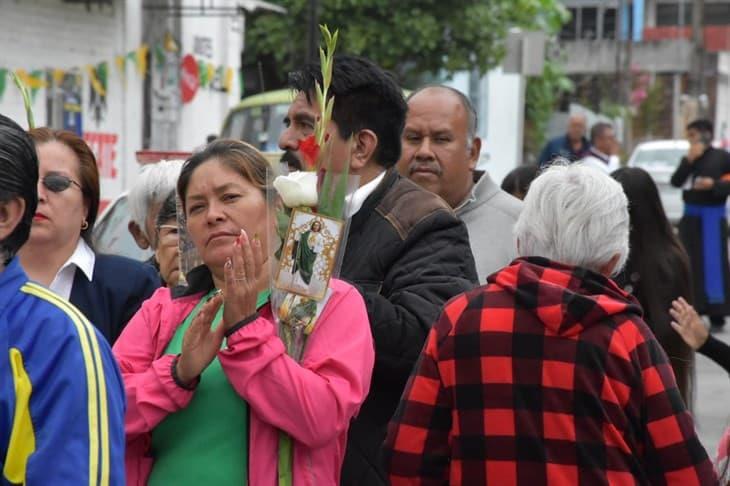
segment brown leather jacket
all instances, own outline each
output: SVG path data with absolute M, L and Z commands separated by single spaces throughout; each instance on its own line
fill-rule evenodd
M 376 360 L 370 392 L 358 416 L 351 425 L 341 484 L 387 484 L 380 461 L 380 452 L 388 422 L 393 414 L 428 333 L 446 301 L 458 294 L 474 287 L 478 281 L 466 227 L 444 200 L 389 169 L 382 181 L 351 220 L 346 250 L 340 277 L 358 287 L 365 299 L 376 349 Z

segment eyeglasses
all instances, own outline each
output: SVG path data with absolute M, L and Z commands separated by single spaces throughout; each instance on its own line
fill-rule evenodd
M 82 190 L 82 186 L 77 182 L 73 180 L 66 176 L 59 174 L 49 174 L 42 178 L 41 181 L 44 187 L 50 191 L 55 193 L 59 193 L 64 191 L 69 188 L 71 184 L 77 185 Z
M 174 225 L 158 225 L 157 228 L 159 240 L 159 244 L 163 246 L 177 246 L 178 242 L 178 226 Z

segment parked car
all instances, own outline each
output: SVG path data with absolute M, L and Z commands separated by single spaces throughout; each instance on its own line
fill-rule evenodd
M 94 249 L 99 253 L 119 255 L 140 261 L 145 261 L 151 257 L 153 253 L 150 249 L 144 250 L 139 248 L 128 229 L 129 217 L 129 208 L 127 192 L 123 192 L 107 206 L 97 220 L 92 236 Z
M 670 178 L 689 149 L 689 142 L 685 140 L 659 140 L 640 144 L 636 147 L 629 160 L 627 165 L 631 167 L 639 167 L 647 171 L 652 177 L 658 187 L 661 200 L 668 218 L 672 224 L 676 225 L 682 217 L 683 212 L 682 189 L 673 187 L 670 183 Z M 730 221 L 730 206 L 726 206 L 726 215 Z M 717 141 L 712 143 L 715 148 L 722 148 L 721 144 Z
M 266 92 L 246 97 L 236 106 L 230 110 L 225 119 L 221 131 L 221 137 L 242 140 L 253 145 L 263 152 L 272 152 L 278 150 L 278 140 L 284 128 L 283 122 L 293 98 L 293 91 L 288 89 L 282 89 Z
M 685 140 L 658 140 L 639 144 L 634 150 L 627 165 L 631 167 L 638 167 L 645 170 L 651 175 L 659 190 L 661 200 L 668 218 L 673 224 L 677 224 L 683 213 L 682 189 L 671 186 L 670 178 L 689 149 L 689 142 Z
M 275 153 L 279 151 L 278 146 L 278 140 L 284 129 L 284 120 L 295 93 L 290 89 L 280 89 L 265 92 L 246 97 L 228 112 L 224 121 L 220 134 L 222 138 L 231 138 L 244 141 L 253 145 L 263 152 Z M 404 96 L 408 96 L 412 91 L 403 90 Z

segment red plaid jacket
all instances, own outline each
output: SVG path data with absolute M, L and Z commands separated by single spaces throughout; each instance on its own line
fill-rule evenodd
M 639 304 L 608 279 L 587 270 L 559 265 L 540 258 L 521 259 L 490 278 L 488 285 L 452 299 L 430 333 L 417 366 L 389 428 L 385 457 L 392 484 L 453 485 L 594 485 L 675 484 L 683 486 L 717 484 L 712 464 L 696 435 L 692 419 L 680 397 L 668 359 L 642 318 Z

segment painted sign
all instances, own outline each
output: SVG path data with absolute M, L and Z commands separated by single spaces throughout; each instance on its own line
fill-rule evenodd
M 188 54 L 183 59 L 181 65 L 180 87 L 182 102 L 185 103 L 189 103 L 194 98 L 199 86 L 199 78 L 198 63 L 192 55 Z
M 96 158 L 97 164 L 101 178 L 116 179 L 118 172 L 115 166 L 115 162 L 117 154 L 115 150 L 119 135 L 111 133 L 87 132 L 84 135 L 84 139 L 94 153 Z

